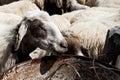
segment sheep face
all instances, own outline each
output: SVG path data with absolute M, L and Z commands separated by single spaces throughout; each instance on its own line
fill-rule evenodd
M 35 47 L 35 44 L 37 48 L 37 46 L 40 47 L 42 49 L 44 49 L 50 51 L 63 53 L 67 51 L 67 43 L 65 39 L 62 35 L 58 28 L 57 27 L 52 21 L 51 23 L 50 17 L 47 13 L 43 11 L 40 11 L 35 13 L 30 15 L 30 14 L 24 18 L 19 27 L 20 27 L 18 31 L 18 42 L 16 46 L 15 46 L 17 51 L 17 49 L 18 49 L 21 42 L 24 36 L 30 36 L 29 40 L 32 40 L 30 41 L 28 42 L 32 42 Z
M 64 31 L 66 32 L 62 32 L 62 33 L 66 40 L 68 44 L 68 51 L 64 53 L 66 54 L 64 55 L 72 55 L 79 56 L 83 56 L 83 54 L 81 50 L 80 39 L 78 36 L 79 35 L 73 34 L 75 33 L 68 31 Z

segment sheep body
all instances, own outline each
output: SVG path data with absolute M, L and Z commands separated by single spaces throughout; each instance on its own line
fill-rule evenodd
M 110 28 L 102 23 L 95 21 L 97 22 L 93 21 L 88 21 L 86 22 L 80 22 L 75 24 L 70 28 L 69 29 L 69 30 L 74 32 L 75 34 L 79 35 L 80 41 L 81 46 L 87 50 L 89 57 L 94 58 L 96 58 L 101 54 L 104 44 L 107 31 L 107 30 Z
M 15 2 L 1 6 L 0 7 L 0 12 L 10 13 L 18 15 L 23 17 L 26 13 L 28 11 L 39 10 L 39 9 L 35 4 L 30 1 L 17 1 Z
M 70 9 L 72 10 L 70 11 L 76 10 L 89 9 L 89 7 L 78 3 L 77 0 L 70 0 L 71 4 Z
M 29 53 L 33 50 L 38 47 L 43 49 L 45 50 L 58 52 L 62 52 L 66 51 L 67 47 L 67 45 L 66 41 L 62 35 L 59 30 L 53 22 L 52 22 L 50 17 L 48 13 L 43 11 L 37 10 L 33 11 L 32 11 L 27 14 L 26 15 L 24 18 L 20 17 L 20 18 L 13 14 L 3 13 L 1 12 L 0 16 L 4 17 L 4 18 L 0 20 L 0 37 L 1 41 L 0 46 L 2 46 L 2 48 L 0 50 L 0 73 L 2 73 L 6 70 L 13 66 L 16 63 L 26 61 L 23 59 L 28 59 L 29 56 L 23 56 L 25 55 L 29 55 Z M 23 60 L 23 61 L 21 60 L 22 58 Z M 52 49 L 50 48 L 53 47 Z M 47 34 L 46 32 L 47 30 Z
M 53 14 L 61 14 L 66 12 L 69 12 L 74 10 L 79 10 L 80 9 L 81 10 L 81 9 L 88 9 L 89 7 L 85 5 L 82 5 L 78 3 L 76 0 L 12 0 L 12 1 L 7 1 L 5 2 L 6 5 L 9 5 L 8 7 L 8 10 L 6 10 L 5 5 L 3 5 L 4 7 L 3 7 L 5 10 L 1 10 L 7 12 L 7 11 L 12 12 L 10 9 L 17 8 L 17 9 L 20 8 L 21 4 L 22 3 L 22 6 L 24 6 L 24 8 L 22 7 L 21 8 L 23 8 L 23 10 L 21 9 L 23 12 L 25 12 L 25 10 L 27 11 L 27 10 L 33 10 L 33 9 L 36 9 L 35 4 L 37 5 L 37 7 L 39 7 L 39 9 L 47 11 L 50 15 L 53 15 Z M 19 15 L 25 14 L 21 12 L 21 13 L 19 13 Z M 4 0 L 3 3 L 2 3 L 2 1 L 1 1 L 1 4 L 4 4 Z M 28 5 L 31 5 L 31 6 L 29 6 L 29 9 L 28 9 Z M 14 6 L 10 6 L 10 4 Z M 31 4 L 31 3 L 34 3 L 34 4 Z M 14 5 L 17 4 L 17 6 Z M 17 13 L 14 9 L 15 12 Z M 11 4 L 10 2 L 12 2 Z M 23 1 L 24 3 L 22 3 Z M 9 9 L 9 7 L 11 8 Z M 27 3 L 27 2 L 29 2 Z M 30 3 L 30 2 L 32 2 Z M 26 9 L 24 10 L 24 9 Z M 9 3 L 9 4 L 8 3 Z M 32 8 L 31 8 L 32 7 Z M 27 8 L 27 9 L 26 8 Z
M 108 20 L 112 21 L 112 20 L 117 22 L 118 20 L 119 22 L 119 13 L 120 9 L 116 8 L 112 8 L 100 7 L 95 7 L 85 10 L 81 10 L 75 11 L 68 13 L 63 14 L 62 16 L 66 18 L 70 21 L 71 24 L 75 22 L 83 21 L 96 20 L 96 21 L 99 20 L 97 21 L 104 20 Z
M 119 8 L 120 6 L 120 0 L 97 0 L 96 3 L 98 3 L 98 6 L 111 7 Z
M 97 6 L 108 7 L 112 7 L 119 8 L 120 6 L 120 0 L 77 0 L 78 2 L 78 3 L 89 6 L 93 7 Z
M 1 41 L 0 46 L 2 46 L 0 49 L 0 72 L 2 72 L 7 69 L 11 67 L 12 65 L 13 67 L 13 63 L 14 65 L 16 61 L 14 57 L 12 51 L 11 53 L 12 45 L 13 44 L 15 40 L 14 41 L 15 34 L 14 36 L 15 32 L 16 26 L 22 19 L 22 18 L 16 15 L 12 14 L 4 13 L 0 12 L 0 17 L 2 17 L 2 19 L 0 21 L 0 43 Z M 9 65 L 4 64 L 7 62 L 10 63 Z M 11 58 L 10 57 L 8 61 L 8 59 L 9 55 Z M 5 66 L 6 65 L 6 68 L 4 68 Z
M 79 12 L 71 18 L 72 26 L 71 24 L 70 30 L 75 32 L 76 33 L 80 36 L 81 43 L 80 43 L 82 47 L 86 48 L 88 51 L 88 55 L 91 57 L 97 58 L 100 54 L 101 55 L 105 41 L 106 36 L 107 32 L 108 29 L 112 27 L 120 25 L 120 20 L 119 9 L 117 8 L 111 8 L 97 7 L 99 8 L 95 7 L 90 9 L 84 10 Z
M 64 17 L 60 15 L 52 15 L 51 17 L 53 21 L 57 26 L 60 30 L 61 31 L 71 26 L 70 22 L 68 21 L 70 20 L 68 20 Z
M 82 5 L 76 2 L 78 1 L 74 0 L 30 0 L 34 3 L 38 5 L 36 6 L 39 6 L 40 9 L 47 11 L 50 15 L 57 14 L 63 14 L 61 13 L 69 12 L 74 10 L 78 10 L 81 9 L 79 10 L 84 9 L 90 8 L 88 6 Z

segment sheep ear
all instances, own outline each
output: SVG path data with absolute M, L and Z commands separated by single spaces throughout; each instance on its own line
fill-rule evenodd
M 18 32 L 17 32 L 15 45 L 15 51 L 17 51 L 19 47 L 22 40 L 27 32 L 28 26 L 25 22 L 24 20 L 20 25 L 19 28 Z

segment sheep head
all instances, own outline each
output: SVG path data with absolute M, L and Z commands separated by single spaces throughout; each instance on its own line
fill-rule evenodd
M 37 46 L 35 47 L 40 47 L 42 49 L 54 52 L 58 52 L 63 53 L 67 51 L 67 43 L 65 39 L 62 35 L 58 28 L 57 27 L 51 20 L 49 14 L 43 11 L 32 11 L 34 12 L 29 12 L 26 16 L 22 21 L 19 26 L 18 35 L 18 41 L 16 45 L 15 46 L 15 50 L 19 50 L 18 49 L 24 37 L 28 37 L 29 35 L 29 39 L 27 40 L 31 40 L 27 42 L 32 42 L 34 46 L 35 45 Z
M 68 44 L 68 50 L 65 54 L 66 56 L 66 54 L 71 55 L 75 55 L 78 56 L 76 55 L 83 56 L 83 52 L 82 54 L 81 50 L 80 37 L 74 33 L 70 31 L 63 31 L 62 33 L 66 40 Z

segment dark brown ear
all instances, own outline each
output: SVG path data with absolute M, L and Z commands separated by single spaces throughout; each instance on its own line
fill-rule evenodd
M 45 74 L 48 70 L 51 70 L 49 69 L 53 66 L 57 59 L 57 56 L 45 56 L 47 57 L 43 57 L 41 61 L 40 68 L 40 72 L 41 74 Z

